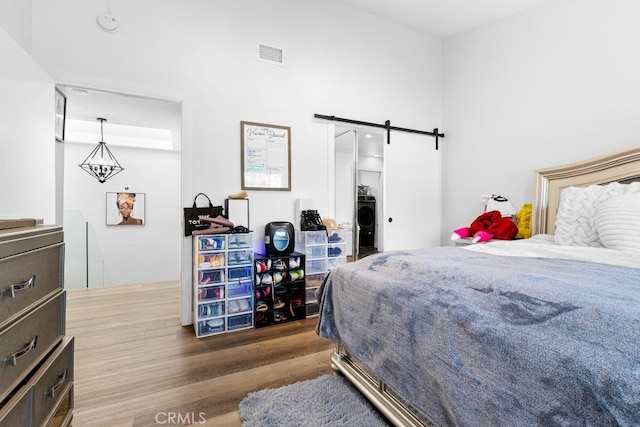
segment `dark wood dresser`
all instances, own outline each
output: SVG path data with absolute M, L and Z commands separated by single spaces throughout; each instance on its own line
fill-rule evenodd
M 62 226 L 37 225 L 0 230 L 0 427 L 41 426 L 71 426 L 73 406 L 73 338 L 65 335 L 66 294 L 64 288 L 64 244 Z

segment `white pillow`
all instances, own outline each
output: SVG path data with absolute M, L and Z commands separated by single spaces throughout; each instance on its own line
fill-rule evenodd
M 614 196 L 600 204 L 596 214 L 595 221 L 596 228 L 601 241 L 604 246 L 611 249 L 640 251 L 640 193 Z
M 602 246 L 595 224 L 595 218 L 599 205 L 613 196 L 640 192 L 640 181 L 629 184 L 622 184 L 615 182 L 607 185 L 592 185 L 585 187 L 568 187 L 563 190 L 556 218 L 555 240 L 562 245 L 577 246 L 591 246 L 598 247 Z

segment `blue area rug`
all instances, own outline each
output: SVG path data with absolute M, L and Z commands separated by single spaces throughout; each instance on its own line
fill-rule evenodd
M 239 406 L 240 415 L 243 423 L 243 427 L 260 427 L 295 426 L 306 427 L 347 426 L 388 427 L 389 425 L 384 419 L 348 380 L 341 376 L 335 375 L 324 375 L 315 379 L 296 383 L 275 389 L 266 389 L 252 393 L 242 400 Z

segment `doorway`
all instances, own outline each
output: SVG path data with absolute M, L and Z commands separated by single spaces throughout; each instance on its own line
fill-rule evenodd
M 179 227 L 174 227 L 181 222 L 181 140 L 182 106 L 180 101 L 138 95 L 72 85 L 57 85 L 65 92 L 67 107 L 63 161 L 62 205 L 66 247 L 65 262 L 65 288 L 71 289 L 125 284 L 180 281 L 181 251 L 181 236 Z M 124 170 L 102 184 L 79 166 L 102 138 Z M 118 217 L 117 207 L 112 201 L 118 192 L 137 193 L 134 212 L 144 215 L 144 224 L 131 226 L 114 226 L 113 216 Z M 104 118 L 103 135 L 99 118 Z
M 347 230 L 347 256 L 353 260 L 384 250 L 382 223 L 384 208 L 383 186 L 384 152 L 384 134 L 378 130 L 347 126 L 335 126 L 334 150 L 334 215 L 339 225 Z
M 330 124 L 328 135 L 334 135 L 329 141 L 329 174 L 334 183 L 329 183 L 329 211 L 348 232 L 347 253 L 355 260 L 376 252 L 395 250 L 407 250 L 428 247 L 440 246 L 441 222 L 441 161 L 440 150 L 435 149 L 431 136 L 398 131 L 392 133 L 392 141 L 388 144 L 386 132 L 374 127 Z M 360 207 L 362 216 L 358 220 Z

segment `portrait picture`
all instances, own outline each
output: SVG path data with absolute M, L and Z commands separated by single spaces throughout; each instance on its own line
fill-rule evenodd
M 121 192 L 108 192 L 106 195 L 106 225 L 144 225 L 145 217 L 145 193 Z

